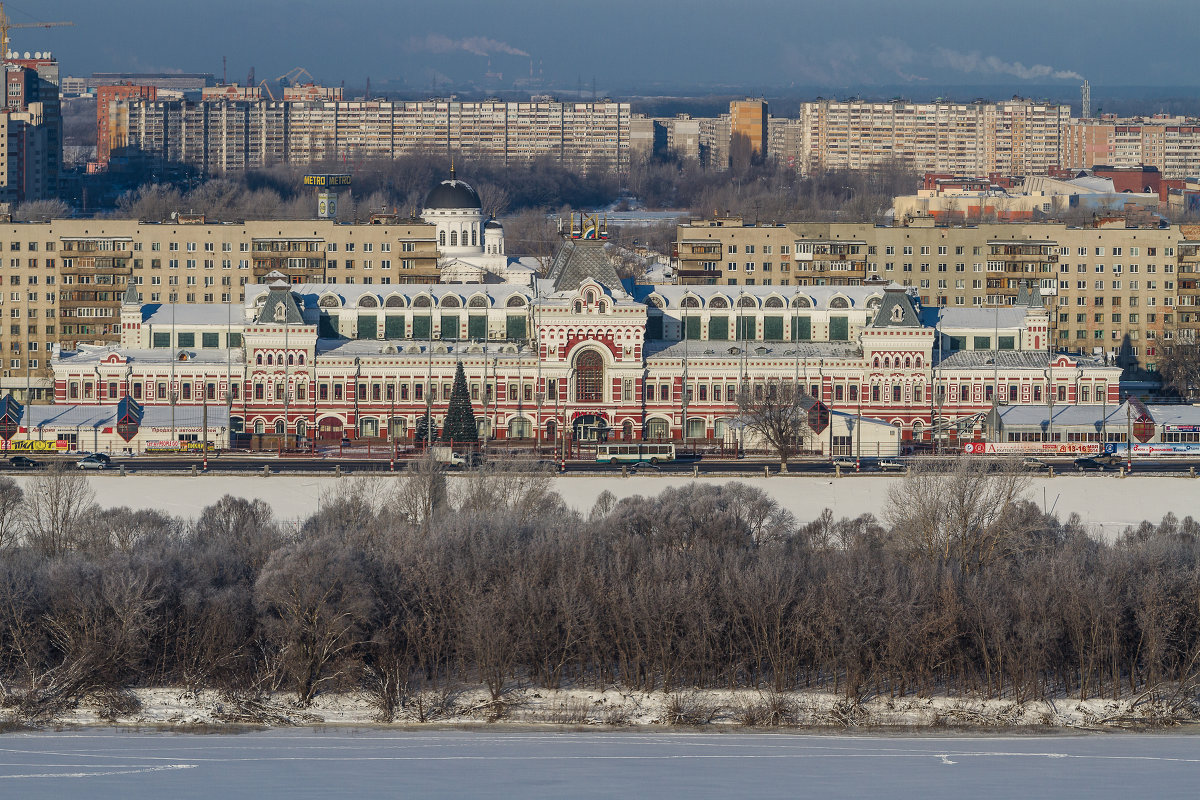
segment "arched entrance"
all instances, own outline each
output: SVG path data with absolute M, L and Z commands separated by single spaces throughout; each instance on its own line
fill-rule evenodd
M 320 419 L 318 426 L 318 438 L 324 440 L 340 440 L 343 435 L 343 423 L 339 418 L 333 417 L 325 417 Z
M 603 417 L 593 414 L 584 414 L 572 421 L 572 436 L 575 441 L 607 441 L 609 427 Z

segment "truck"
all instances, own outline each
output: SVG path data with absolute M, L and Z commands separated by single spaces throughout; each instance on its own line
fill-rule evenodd
M 467 463 L 461 454 L 453 452 L 451 447 L 443 446 L 432 446 L 429 451 L 430 457 L 435 461 L 445 466 L 460 469 L 466 467 Z

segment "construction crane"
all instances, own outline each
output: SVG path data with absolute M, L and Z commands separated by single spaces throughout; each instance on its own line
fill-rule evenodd
M 8 55 L 9 49 L 9 29 L 40 28 L 45 28 L 70 26 L 75 24 L 69 21 L 47 22 L 17 23 L 11 23 L 6 13 L 2 2 L 0 2 L 0 54 Z
M 307 76 L 310 82 L 315 82 L 315 78 L 303 67 L 297 67 L 280 76 L 275 80 L 281 87 L 285 88 L 293 84 L 303 75 Z

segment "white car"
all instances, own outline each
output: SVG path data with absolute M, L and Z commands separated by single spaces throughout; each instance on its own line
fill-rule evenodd
M 109 466 L 102 460 L 93 456 L 88 456 L 77 462 L 77 468 L 81 470 L 105 470 Z

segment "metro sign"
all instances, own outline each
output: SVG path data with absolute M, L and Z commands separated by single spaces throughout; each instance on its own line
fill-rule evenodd
M 5 418 L 0 420 L 0 437 L 5 441 L 10 440 L 18 431 L 18 425 L 10 419 Z
M 130 421 L 119 423 L 116 427 L 118 435 L 127 443 L 137 436 L 140 425 L 136 422 Z

